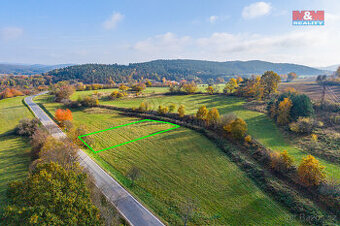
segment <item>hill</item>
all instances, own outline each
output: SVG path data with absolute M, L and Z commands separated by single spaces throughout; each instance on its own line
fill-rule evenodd
M 286 74 L 293 71 L 299 75 L 317 75 L 325 72 L 321 70 L 301 65 L 284 63 L 274 63 L 256 60 L 250 61 L 233 61 L 221 62 L 194 60 L 156 60 L 154 61 L 125 65 L 111 64 L 113 65 L 97 64 L 91 64 L 77 65 L 51 71 L 46 74 L 55 76 L 56 80 L 78 80 L 87 83 L 106 83 L 110 78 L 116 82 L 125 82 L 129 80 L 129 78 L 138 79 L 142 77 L 160 81 L 164 77 L 171 80 L 190 79 L 201 78 L 199 79 L 206 80 L 209 78 L 213 78 L 238 75 L 244 76 L 255 74 L 261 74 L 268 70 L 272 70 L 280 74 Z
M 67 67 L 68 66 L 72 66 L 69 64 L 49 65 L 45 65 L 37 64 L 33 65 L 19 64 L 14 64 L 0 63 L 0 74 L 5 74 L 24 75 L 28 75 L 45 73 L 52 70 L 59 68 Z

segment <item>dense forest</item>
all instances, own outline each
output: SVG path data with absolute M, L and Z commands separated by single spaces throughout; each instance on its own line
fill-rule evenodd
M 132 79 L 140 79 L 141 77 L 159 81 L 164 77 L 169 80 L 178 80 L 185 79 L 189 80 L 199 78 L 205 81 L 210 78 L 225 77 L 237 75 L 244 76 L 255 74 L 261 74 L 266 71 L 271 70 L 275 71 L 280 74 L 286 74 L 293 71 L 299 75 L 316 75 L 324 73 L 324 71 L 317 69 L 301 65 L 281 63 L 273 63 L 261 61 L 234 61 L 220 62 L 193 60 L 157 60 L 143 63 L 135 63 L 127 65 L 122 65 L 114 64 L 110 65 L 98 64 L 88 64 L 71 66 L 64 68 L 52 70 L 46 74 L 53 76 L 57 81 L 64 80 L 77 80 L 86 83 L 106 83 L 112 80 L 116 82 L 126 82 Z
M 45 65 L 37 64 L 33 65 L 17 64 L 0 64 L 0 74 L 4 74 L 23 75 L 31 75 L 44 73 L 55 69 L 58 68 L 66 67 L 67 66 L 72 66 L 69 64 L 49 65 Z

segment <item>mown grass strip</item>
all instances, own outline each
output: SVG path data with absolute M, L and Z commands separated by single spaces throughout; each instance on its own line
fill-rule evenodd
M 144 119 L 142 120 L 141 120 L 114 127 L 98 131 L 82 135 L 78 136 L 78 137 L 89 149 L 95 153 L 99 153 L 100 152 L 118 147 L 124 145 L 140 140 L 159 134 L 164 133 L 169 131 L 180 127 L 181 126 L 168 122 L 161 121 L 148 119 Z M 164 130 L 160 131 L 141 137 L 131 140 L 125 142 L 109 147 L 96 151 L 88 144 L 81 138 L 83 137 L 104 132 L 115 129 L 138 123 L 144 122 L 147 121 L 162 123 L 167 124 L 174 126 L 174 127 Z

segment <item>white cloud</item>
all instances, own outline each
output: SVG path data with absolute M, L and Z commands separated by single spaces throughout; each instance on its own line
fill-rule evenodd
M 105 29 L 108 30 L 114 29 L 120 21 L 124 19 L 124 15 L 122 15 L 122 14 L 118 12 L 119 13 L 113 13 L 107 20 L 102 23 L 104 24 L 102 24 Z
M 1 39 L 2 39 L 6 41 L 13 40 L 19 38 L 23 33 L 23 29 L 18 27 L 6 27 L 2 29 L 1 29 L 0 33 L 1 35 Z
M 209 17 L 209 22 L 213 24 L 214 23 L 215 23 L 218 18 L 218 16 L 213 15 Z
M 243 8 L 242 15 L 243 18 L 246 19 L 251 19 L 262 16 L 267 15 L 271 12 L 272 8 L 270 3 L 262 2 L 257 2 L 252 4 L 251 4 Z
M 188 36 L 179 37 L 174 34 L 170 32 L 163 34 L 154 36 L 147 39 L 143 41 L 137 42 L 133 47 L 134 49 L 139 51 L 152 53 L 157 52 L 162 52 L 166 51 L 171 52 L 175 52 L 181 50 L 181 47 L 190 43 L 191 38 Z
M 157 59 L 186 58 L 223 61 L 230 60 L 247 60 L 256 59 L 277 62 L 289 62 L 315 66 L 333 64 L 340 62 L 340 56 L 336 53 L 340 52 L 340 45 L 337 44 L 340 37 L 340 32 L 335 29 L 330 29 L 324 26 L 312 29 L 297 29 L 287 33 L 270 35 L 264 35 L 253 33 L 239 33 L 235 34 L 223 32 L 219 33 L 214 33 L 209 36 L 195 38 L 188 36 L 179 36 L 170 32 L 152 37 L 134 44 L 130 50 L 131 57 L 138 61 L 143 61 Z

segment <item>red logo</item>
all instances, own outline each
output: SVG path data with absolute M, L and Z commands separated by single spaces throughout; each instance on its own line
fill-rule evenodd
M 293 11 L 292 13 L 293 25 L 324 25 L 324 11 L 322 10 L 315 11 L 313 10 L 303 10 L 301 11 Z

